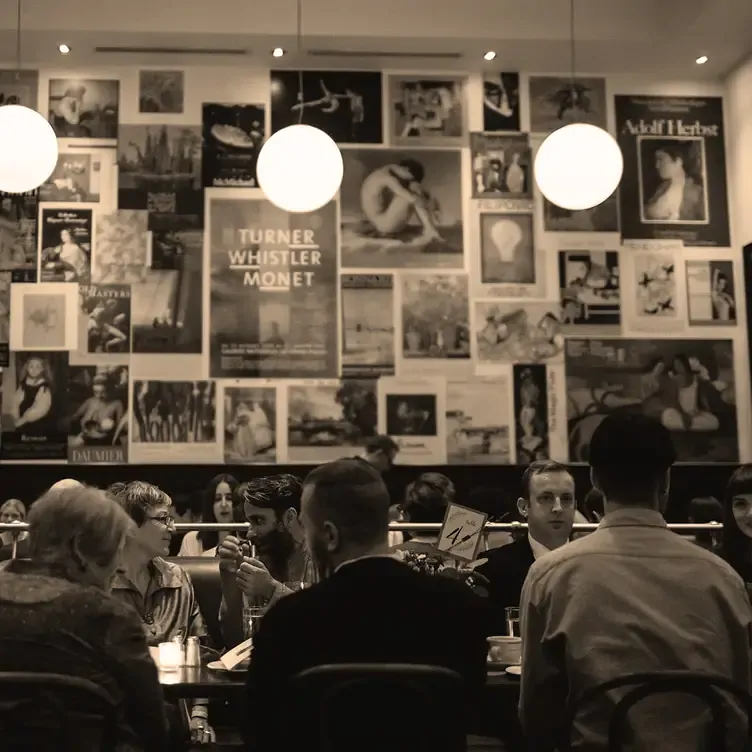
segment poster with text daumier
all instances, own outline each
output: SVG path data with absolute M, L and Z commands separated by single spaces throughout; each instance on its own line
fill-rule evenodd
M 670 239 L 683 241 L 685 246 L 705 246 L 728 247 L 730 243 L 722 97 L 670 97 L 623 95 L 615 97 L 617 139 L 624 158 L 624 172 L 620 193 L 621 227 L 624 239 Z

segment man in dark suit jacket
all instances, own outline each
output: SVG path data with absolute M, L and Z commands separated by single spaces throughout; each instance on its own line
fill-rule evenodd
M 565 544 L 570 539 L 575 513 L 575 492 L 574 479 L 564 466 L 554 461 L 540 460 L 530 464 L 523 475 L 522 484 L 523 495 L 518 500 L 518 510 L 528 523 L 528 533 L 511 543 L 488 551 L 481 555 L 487 561 L 475 567 L 475 571 L 489 579 L 489 600 L 491 608 L 491 630 L 494 635 L 507 635 L 506 607 L 519 607 L 522 588 L 529 569 L 537 558 Z
M 320 583 L 278 601 L 264 617 L 255 640 L 247 681 L 248 710 L 254 721 L 245 733 L 249 751 L 262 752 L 279 749 L 284 742 L 283 724 L 295 723 L 286 711 L 290 681 L 301 671 L 318 665 L 355 662 L 424 664 L 449 668 L 462 676 L 469 698 L 482 691 L 486 674 L 486 601 L 464 585 L 446 578 L 418 573 L 387 554 L 389 494 L 377 469 L 357 459 L 343 459 L 315 468 L 305 480 L 301 504 L 301 520 L 305 528 L 308 545 L 323 578 Z M 400 714 L 400 707 L 383 711 Z

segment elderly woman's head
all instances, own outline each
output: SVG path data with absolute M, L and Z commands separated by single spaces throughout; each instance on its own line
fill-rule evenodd
M 141 481 L 135 481 L 126 484 L 112 496 L 135 524 L 136 527 L 127 544 L 136 548 L 143 557 L 150 560 L 154 558 L 168 555 L 171 539 L 174 532 L 174 520 L 170 514 L 171 500 L 166 493 L 154 485 Z
M 105 589 L 109 589 L 110 581 L 120 565 L 120 557 L 126 538 L 134 525 L 123 510 L 99 489 L 80 487 L 49 490 L 33 504 L 28 514 L 30 555 L 33 560 L 43 563 L 62 566 L 72 579 Z

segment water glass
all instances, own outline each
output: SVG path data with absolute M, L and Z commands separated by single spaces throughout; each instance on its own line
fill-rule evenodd
M 265 613 L 266 609 L 261 607 L 245 607 L 243 610 L 243 634 L 245 640 L 254 638 L 258 631 L 261 620 Z
M 512 637 L 521 637 L 520 622 L 520 617 L 519 608 L 515 607 L 507 607 L 505 611 L 507 630 L 507 636 Z

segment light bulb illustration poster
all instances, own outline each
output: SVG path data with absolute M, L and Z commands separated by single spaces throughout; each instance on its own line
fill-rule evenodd
M 624 173 L 619 192 L 622 236 L 626 239 L 680 240 L 688 247 L 707 246 L 726 247 L 730 245 L 723 108 L 722 97 L 636 96 L 615 96 L 617 140 L 624 156 Z
M 428 275 L 415 273 L 402 275 L 399 304 L 401 319 L 400 331 L 401 347 L 401 359 L 397 366 L 397 373 L 432 373 L 438 375 L 467 376 L 471 374 L 471 351 L 469 337 L 469 293 L 468 276 L 464 274 L 446 274 Z
M 479 259 L 473 259 L 475 269 L 474 280 L 474 290 L 480 297 L 517 298 L 544 298 L 546 293 L 545 259 L 543 250 L 536 247 L 533 214 L 481 213 L 478 218 L 479 244 Z
M 621 278 L 618 251 L 598 250 L 560 250 L 558 258 L 558 268 L 562 326 L 565 333 L 618 335 L 621 331 Z
M 288 214 L 264 199 L 248 198 L 243 189 L 224 189 L 230 194 L 223 192 L 222 198 L 211 197 L 208 209 L 209 226 L 207 230 L 211 271 L 209 304 L 210 314 L 209 352 L 211 376 L 229 378 L 337 378 L 339 373 L 339 330 L 338 307 L 339 285 L 336 224 L 337 213 L 334 201 L 309 214 Z
M 470 133 L 472 168 L 472 196 L 476 199 L 532 199 L 532 161 L 530 140 L 528 134 L 510 135 L 492 135 L 481 133 Z
M 563 363 L 564 337 L 562 331 L 560 305 L 558 301 L 546 302 L 529 301 L 507 302 L 486 299 L 473 301 L 473 320 L 471 338 L 477 375 L 493 375 L 507 370 L 509 364 Z

